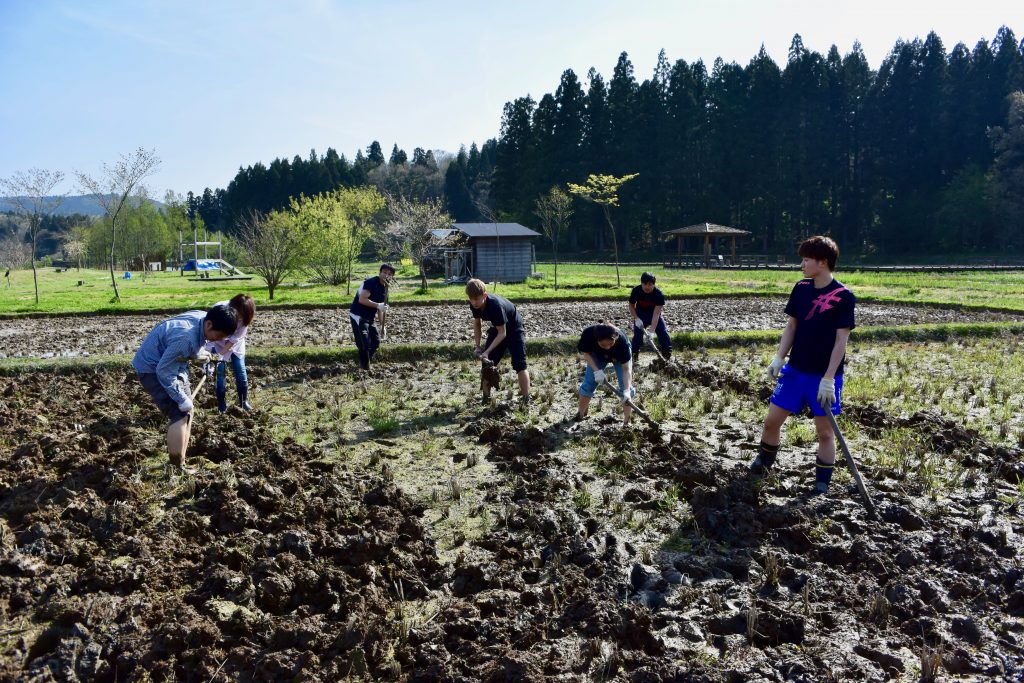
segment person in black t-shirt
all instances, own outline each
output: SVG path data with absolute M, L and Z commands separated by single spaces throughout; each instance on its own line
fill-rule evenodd
M 839 253 L 837 244 L 828 237 L 815 236 L 800 244 L 801 268 L 806 278 L 794 286 L 785 310 L 788 320 L 776 355 L 768 367 L 769 376 L 777 382 L 764 423 L 759 453 L 749 468 L 756 474 L 763 474 L 773 467 L 781 439 L 781 429 L 788 416 L 809 409 L 813 416 L 818 439 L 815 493 L 827 493 L 835 462 L 835 436 L 825 411 L 840 414 L 845 353 L 850 332 L 855 326 L 855 298 L 852 292 L 832 276 Z
M 579 397 L 578 412 L 575 419 L 579 421 L 587 416 L 590 402 L 598 386 L 604 383 L 606 375 L 604 368 L 611 362 L 614 366 L 622 396 L 624 423 L 629 424 L 632 408 L 626 399 L 634 397 L 636 393 L 632 383 L 632 354 L 624 332 L 615 326 L 601 322 L 583 329 L 577 348 L 586 361 L 584 376 L 579 388 Z
M 522 320 L 514 304 L 500 296 L 488 293 L 485 285 L 481 280 L 473 278 L 467 282 L 465 291 L 469 299 L 474 326 L 474 352 L 477 357 L 496 366 L 507 351 L 511 357 L 512 366 L 517 375 L 521 399 L 528 402 L 530 391 L 530 379 L 527 367 L 525 333 Z M 481 385 L 484 401 L 489 400 L 491 389 L 497 386 L 498 374 L 486 362 L 482 372 Z M 492 323 L 482 345 L 482 320 Z
M 380 336 L 375 322 L 378 315 L 382 316 L 387 307 L 386 301 L 388 288 L 395 275 L 396 269 L 391 265 L 386 263 L 381 265 L 378 276 L 365 280 L 357 292 L 349 311 L 353 333 L 359 353 L 360 366 L 365 370 L 369 370 L 372 359 L 380 345 Z
M 656 334 L 661 351 L 666 360 L 671 356 L 672 346 L 666 323 L 662 315 L 666 300 L 660 289 L 655 286 L 656 278 L 654 274 L 649 272 L 644 272 L 641 277 L 641 284 L 633 288 L 629 300 L 629 310 L 634 322 L 634 332 L 631 346 L 634 360 L 638 359 L 639 351 L 643 346 L 647 328 L 652 329 Z

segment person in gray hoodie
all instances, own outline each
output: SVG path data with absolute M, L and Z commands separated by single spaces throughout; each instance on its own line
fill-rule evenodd
M 169 421 L 166 438 L 170 462 L 175 465 L 183 465 L 191 430 L 191 415 L 193 408 L 188 372 L 188 361 L 195 359 L 208 362 L 212 355 L 202 347 L 208 342 L 223 340 L 234 332 L 237 326 L 237 312 L 229 305 L 216 305 L 205 312 L 198 310 L 189 311 L 159 323 L 146 337 L 132 360 L 132 365 L 138 374 L 140 382 Z

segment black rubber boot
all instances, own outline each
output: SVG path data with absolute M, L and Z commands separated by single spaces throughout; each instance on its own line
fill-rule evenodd
M 226 399 L 226 390 L 217 390 L 216 394 L 219 412 L 222 413 L 226 412 L 227 408 Z
M 253 407 L 248 400 L 248 386 L 238 386 L 236 387 L 239 399 L 239 404 L 242 409 L 246 411 L 252 411 Z

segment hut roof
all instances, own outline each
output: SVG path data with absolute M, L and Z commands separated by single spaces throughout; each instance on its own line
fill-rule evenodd
M 517 223 L 454 223 L 453 228 L 472 238 L 478 238 L 497 237 L 501 238 L 516 237 L 540 237 L 539 233 Z
M 668 231 L 661 232 L 662 235 L 699 236 L 705 235 L 712 236 L 731 236 L 750 235 L 750 231 L 709 223 L 700 223 Z

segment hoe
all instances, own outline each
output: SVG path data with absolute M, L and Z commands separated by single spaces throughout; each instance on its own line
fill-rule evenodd
M 864 501 L 865 506 L 871 518 L 877 519 L 877 513 L 874 505 L 867 491 L 859 472 L 858 468 L 839 427 L 837 422 L 830 410 L 826 410 L 825 412 L 844 454 L 846 462 L 855 481 L 857 487 Z
M 634 403 L 631 398 L 625 398 L 623 392 L 613 385 L 606 376 L 603 384 L 627 404 L 649 425 L 657 429 L 662 428 L 659 424 L 651 418 L 649 414 Z
M 660 360 L 664 363 L 668 364 L 671 362 L 665 358 L 656 344 L 650 331 L 649 332 L 645 327 L 644 332 L 646 340 L 654 351 Z

